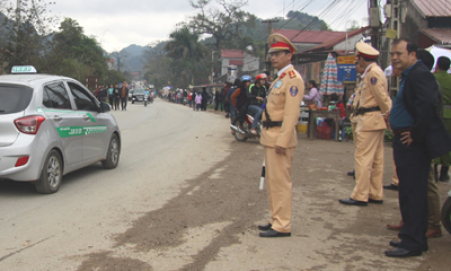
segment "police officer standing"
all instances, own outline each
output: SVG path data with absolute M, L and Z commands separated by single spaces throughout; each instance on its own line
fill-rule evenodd
M 294 45 L 285 37 L 279 34 L 273 34 L 269 36 L 268 42 L 271 47 L 269 51 L 271 61 L 274 68 L 278 70 L 278 77 L 271 85 L 268 91 L 266 105 L 262 116 L 263 124 L 263 129 L 260 142 L 265 148 L 266 175 L 269 206 L 271 217 L 269 224 L 257 226 L 261 230 L 260 237 L 284 237 L 291 236 L 292 194 L 291 165 L 295 147 L 297 146 L 297 135 L 295 129 L 300 113 L 300 107 L 304 93 L 304 83 L 300 75 L 291 64 L 291 59 L 296 49 Z
M 348 199 L 339 199 L 340 203 L 348 205 L 366 206 L 368 202 L 373 203 L 383 203 L 383 171 L 384 149 L 383 142 L 385 130 L 387 128 L 385 117 L 390 110 L 392 104 L 387 89 L 387 81 L 384 72 L 375 62 L 379 52 L 371 46 L 363 42 L 356 43 L 358 65 L 365 69 L 363 76 L 363 82 L 356 95 L 357 100 L 354 115 L 354 121 L 356 122 L 355 139 L 355 145 L 356 147 L 354 156 L 355 164 L 355 176 L 356 184 L 350 198 Z

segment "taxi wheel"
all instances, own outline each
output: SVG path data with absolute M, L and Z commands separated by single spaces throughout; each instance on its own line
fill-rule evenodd
M 57 192 L 61 184 L 63 172 L 62 160 L 60 154 L 56 150 L 52 150 L 48 155 L 45 161 L 43 170 L 42 171 L 39 180 L 35 183 L 35 187 L 38 192 L 44 194 L 51 194 Z
M 104 168 L 108 169 L 112 169 L 117 167 L 119 161 L 120 151 L 120 146 L 118 138 L 116 134 L 113 134 L 109 144 L 108 147 L 107 155 L 106 160 L 102 161 L 102 164 Z

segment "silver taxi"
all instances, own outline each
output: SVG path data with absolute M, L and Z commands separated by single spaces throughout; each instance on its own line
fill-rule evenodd
M 113 116 L 108 113 L 110 106 L 105 103 L 100 103 L 82 84 L 75 80 L 67 77 L 35 73 L 35 68 L 27 66 L 19 66 L 12 69 L 18 74 L 0 75 L 0 179 L 7 179 L 17 181 L 34 182 L 37 192 L 49 194 L 57 192 L 61 184 L 63 175 L 100 161 L 106 169 L 116 168 L 119 162 L 121 142 L 120 130 Z

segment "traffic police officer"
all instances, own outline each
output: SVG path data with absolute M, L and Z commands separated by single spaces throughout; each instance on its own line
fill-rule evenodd
M 355 142 L 356 147 L 354 156 L 355 164 L 355 174 L 356 184 L 350 198 L 348 199 L 340 199 L 339 202 L 343 204 L 350 205 L 366 206 L 368 202 L 373 203 L 383 203 L 383 169 L 384 149 L 383 142 L 386 125 L 385 117 L 391 108 L 391 100 L 388 94 L 387 87 L 387 81 L 384 72 L 375 62 L 379 52 L 371 46 L 363 42 L 358 42 L 356 46 L 358 61 L 360 66 L 365 69 L 363 76 L 363 83 L 359 89 L 358 99 L 354 115 L 354 120 L 356 121 Z
M 304 93 L 304 83 L 300 75 L 294 68 L 291 63 L 291 59 L 294 52 L 296 52 L 296 48 L 285 36 L 278 34 L 273 34 L 269 36 L 268 41 L 271 47 L 269 51 L 271 61 L 274 68 L 278 70 L 278 78 L 271 85 L 268 91 L 266 105 L 262 115 L 263 125 L 263 129 L 260 142 L 265 148 L 266 175 L 269 206 L 271 217 L 269 224 L 258 226 L 261 231 L 259 237 L 282 237 L 291 236 L 292 196 L 291 165 L 295 147 L 297 146 L 297 136 L 295 128 L 299 118 L 300 112 L 300 107 Z

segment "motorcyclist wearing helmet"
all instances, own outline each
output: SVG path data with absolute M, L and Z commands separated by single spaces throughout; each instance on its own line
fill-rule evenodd
M 262 105 L 266 96 L 266 89 L 265 84 L 267 76 L 263 72 L 256 77 L 255 83 L 250 85 L 248 95 L 249 101 L 248 112 L 254 116 L 254 120 L 251 126 L 250 132 L 255 135 L 257 135 L 256 129 L 258 121 L 260 121 L 262 113 Z
M 149 88 L 146 88 L 143 93 L 144 96 L 148 95 L 147 96 L 147 98 L 150 103 L 150 95 Z
M 241 128 L 245 120 L 248 104 L 249 101 L 248 96 L 248 90 L 251 83 L 251 77 L 247 75 L 245 75 L 241 77 L 240 81 L 241 81 L 239 86 L 234 92 L 231 97 L 231 101 L 234 106 L 236 107 L 239 112 L 238 117 Z

